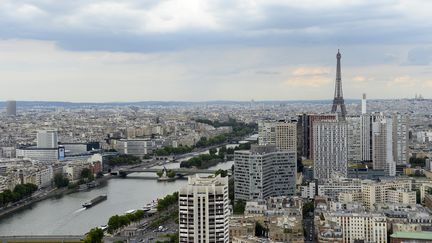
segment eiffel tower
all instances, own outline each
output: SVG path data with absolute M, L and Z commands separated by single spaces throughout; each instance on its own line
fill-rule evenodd
M 332 109 L 331 113 L 335 113 L 337 112 L 337 108 L 339 105 L 340 109 L 340 114 L 343 119 L 345 119 L 346 115 L 346 108 L 344 102 L 342 89 L 341 70 L 341 65 L 340 63 L 341 55 L 338 48 L 338 52 L 336 56 L 337 60 L 337 68 L 335 86 L 335 91 Z

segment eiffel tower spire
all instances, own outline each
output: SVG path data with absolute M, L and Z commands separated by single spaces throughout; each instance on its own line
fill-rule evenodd
M 341 55 L 338 48 L 338 52 L 336 56 L 337 60 L 337 69 L 336 73 L 335 90 L 333 104 L 331 113 L 335 113 L 337 112 L 337 108 L 339 105 L 340 109 L 340 113 L 343 119 L 346 115 L 346 108 L 344 102 L 342 89 L 341 70 L 341 65 L 340 63 Z

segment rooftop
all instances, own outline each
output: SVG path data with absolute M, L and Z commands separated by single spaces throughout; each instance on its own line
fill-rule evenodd
M 430 240 L 432 240 L 432 232 L 396 232 L 391 235 L 391 238 L 398 238 L 413 239 Z

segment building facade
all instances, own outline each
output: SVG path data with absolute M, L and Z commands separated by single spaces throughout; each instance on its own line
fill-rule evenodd
M 57 148 L 58 146 L 58 138 L 57 131 L 55 130 L 41 130 L 37 132 L 37 148 L 44 149 L 50 149 Z
M 313 128 L 314 134 L 313 138 L 314 144 L 313 143 L 314 177 L 316 179 L 323 180 L 331 178 L 333 175 L 337 174 L 343 177 L 347 177 L 348 149 L 348 134 L 347 123 L 343 121 L 321 121 L 316 123 L 315 123 Z
M 296 173 L 297 171 L 296 152 L 278 151 L 275 146 L 268 145 L 266 146 L 252 146 L 251 151 L 236 151 L 234 155 L 235 177 L 234 175 L 235 187 L 235 200 L 247 200 L 264 199 L 271 196 L 286 196 L 295 195 L 296 189 Z
M 343 238 L 343 242 L 347 243 L 364 242 L 387 243 L 387 226 L 386 217 L 380 214 L 364 213 L 341 213 L 331 213 L 325 214 L 326 220 L 336 223 L 340 228 L 342 232 Z
M 6 115 L 9 116 L 16 116 L 16 101 L 12 100 L 10 100 L 6 102 Z
M 362 135 L 361 124 L 362 126 L 362 121 L 361 117 L 346 117 L 347 126 L 348 140 L 347 144 L 348 148 L 348 162 L 358 162 L 362 161 L 362 146 L 361 148 L 362 143 L 361 141 Z
M 381 117 L 372 122 L 372 154 L 373 168 L 376 170 L 384 170 L 387 176 L 396 176 L 396 164 L 393 157 L 393 132 L 392 119 Z
M 197 177 L 189 177 L 188 184 L 179 190 L 179 242 L 188 243 L 229 243 L 229 209 L 228 186 L 228 177 L 223 178 L 219 176 L 215 177 Z
M 278 150 L 288 151 L 293 152 L 297 151 L 297 122 L 286 121 L 282 121 L 261 121 L 258 123 L 259 131 L 259 145 L 265 146 L 266 145 L 275 145 Z
M 408 163 L 408 140 L 409 124 L 409 120 L 407 116 L 398 113 L 394 113 L 392 117 L 393 121 L 393 156 L 395 161 L 397 165 L 403 165 Z

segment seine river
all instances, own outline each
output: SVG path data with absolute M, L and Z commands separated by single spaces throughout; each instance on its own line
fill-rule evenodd
M 22 210 L 1 220 L 0 221 L 0 235 L 4 236 L 21 235 L 78 235 L 86 233 L 90 228 L 106 224 L 110 216 L 117 214 L 122 214 L 128 210 L 133 209 L 138 209 L 152 201 L 174 192 L 187 183 L 187 180 L 178 180 L 174 182 L 157 182 L 157 180 L 145 179 L 125 179 L 116 178 L 108 181 L 106 186 L 88 191 L 74 193 L 58 198 L 48 199 L 35 204 L 30 208 Z M 81 205 L 85 202 L 90 200 L 101 194 L 108 194 L 108 199 L 89 209 L 84 209 Z M 210 169 L 228 169 L 232 167 L 233 161 L 218 164 Z M 168 168 L 174 168 L 179 167 L 179 163 L 173 163 L 166 166 Z

